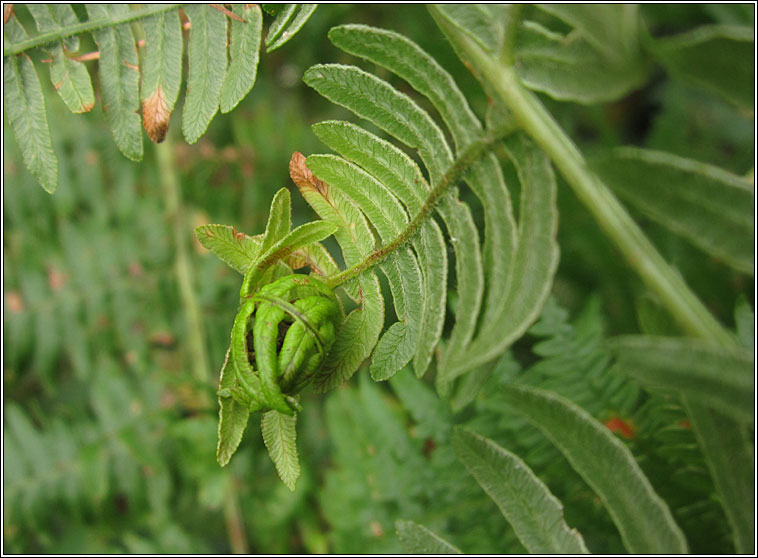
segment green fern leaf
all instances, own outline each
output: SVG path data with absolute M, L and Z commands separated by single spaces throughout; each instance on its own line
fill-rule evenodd
M 263 439 L 272 460 L 281 479 L 290 490 L 294 491 L 296 482 L 300 474 L 300 468 L 296 444 L 296 425 L 297 413 L 291 416 L 275 411 L 270 411 L 263 414 L 261 425 Z
M 68 108 L 75 113 L 82 113 L 90 111 L 95 103 L 94 92 L 89 74 L 84 64 L 69 57 L 67 53 L 77 53 L 78 47 L 78 37 L 70 37 L 65 40 L 48 46 L 46 50 L 50 53 L 52 60 L 50 64 L 50 76 L 52 84 Z M 70 5 L 66 4 L 45 5 L 41 4 L 30 4 L 26 6 L 34 18 L 38 29 L 42 33 L 57 30 L 64 26 L 78 24 L 79 22 Z
M 263 253 L 270 249 L 273 245 L 280 241 L 290 232 L 291 224 L 291 197 L 289 191 L 285 188 L 281 188 L 275 195 L 271 203 L 266 228 L 262 237 L 260 251 Z
M 754 474 L 755 470 L 753 436 L 747 427 L 716 409 L 685 399 L 685 407 L 710 471 L 732 530 L 732 534 L 737 552 L 750 554 L 755 552 L 755 493 Z
M 222 113 L 230 112 L 249 92 L 255 83 L 259 59 L 260 44 L 262 28 L 262 15 L 259 5 L 233 5 L 233 12 L 245 20 L 243 22 L 232 19 L 230 23 L 231 42 L 229 46 L 230 61 L 222 86 L 220 96 L 220 109 Z
M 753 423 L 755 406 L 754 395 L 754 358 L 748 349 L 729 350 L 690 339 L 652 337 L 648 336 L 623 336 L 612 340 L 612 347 L 617 354 L 619 370 L 639 381 L 645 386 L 673 391 L 705 406 L 714 408 L 736 420 L 748 424 Z
M 312 243 L 318 242 L 333 234 L 338 229 L 334 224 L 324 221 L 315 221 L 301 225 L 290 232 L 275 243 L 265 252 L 262 248 L 258 259 L 247 271 L 243 280 L 240 296 L 244 297 L 253 292 L 259 285 L 266 272 L 273 266 L 297 250 Z
M 266 40 L 266 52 L 269 53 L 284 45 L 298 32 L 311 16 L 317 7 L 317 4 L 294 4 L 285 6 L 283 10 L 278 14 L 270 26 Z
M 188 61 L 189 71 L 187 81 L 187 94 L 183 108 L 182 127 L 185 138 L 189 144 L 195 143 L 205 132 L 219 108 L 219 99 L 227 65 L 226 42 L 226 32 L 227 18 L 222 12 L 208 5 L 189 5 L 184 9 L 192 25 L 188 46 Z
M 452 353 L 450 357 L 449 369 L 442 381 L 447 381 L 494 358 L 525 332 L 537 316 L 549 294 L 558 261 L 556 189 L 555 179 L 547 157 L 524 136 L 519 135 L 506 141 L 506 148 L 517 169 L 522 187 L 518 241 L 508 288 L 503 305 L 503 316 L 507 316 L 506 324 L 501 323 L 495 336 L 490 330 L 483 330 L 464 352 Z
M 227 393 L 219 397 L 220 408 L 219 413 L 217 459 L 218 463 L 223 467 L 227 464 L 239 445 L 248 422 L 250 411 Z M 219 392 L 230 392 L 236 384 L 236 377 L 230 357 L 230 348 L 226 354 L 220 375 Z
M 421 289 L 422 277 L 416 258 L 408 248 L 401 248 L 382 263 L 381 267 L 389 281 L 397 314 L 402 323 L 391 327 L 379 342 L 371 364 L 371 375 L 378 380 L 387 379 L 399 371 L 415 354 L 419 328 L 422 318 Z M 408 222 L 407 214 L 396 199 L 383 185 L 364 172 L 343 159 L 328 155 L 308 157 L 307 164 L 317 177 L 334 187 L 338 187 L 355 201 L 378 231 L 383 242 L 387 244 L 397 236 Z
M 411 215 L 418 213 L 423 206 L 429 187 L 417 165 L 404 153 L 389 143 L 352 124 L 345 122 L 330 121 L 314 124 L 313 131 L 328 146 L 350 161 L 356 163 L 390 190 L 405 206 Z M 447 271 L 447 256 L 443 236 L 435 220 L 430 217 L 422 227 L 419 236 L 412 241 L 423 273 L 423 315 L 420 325 L 421 329 L 413 364 L 418 377 L 424 374 L 441 335 L 444 321 Z
M 244 274 L 260 253 L 261 240 L 260 236 L 252 237 L 238 232 L 231 226 L 210 224 L 197 227 L 194 232 L 200 243 L 225 263 L 240 273 Z
M 516 411 L 525 416 L 543 431 L 546 435 L 565 456 L 572 466 L 597 493 L 603 502 L 618 528 L 626 548 L 633 553 L 687 553 L 686 542 L 667 505 L 655 492 L 629 450 L 600 423 L 579 407 L 557 395 L 541 390 L 510 384 L 504 390 L 505 401 Z
M 156 143 L 163 141 L 168 130 L 169 120 L 177 100 L 181 84 L 183 43 L 181 24 L 177 13 L 159 13 L 141 21 L 145 36 L 145 46 L 143 50 L 141 96 L 143 125 L 151 140 Z
M 422 525 L 406 520 L 397 520 L 395 524 L 396 532 L 404 551 L 408 554 L 429 554 L 433 555 L 450 554 L 462 554 L 461 550 L 446 541 Z
M 358 276 L 359 292 L 361 307 L 351 312 L 341 326 L 323 369 L 314 379 L 313 386 L 320 391 L 326 391 L 350 378 L 360 365 L 370 354 L 376 344 L 384 322 L 384 304 L 378 279 L 372 271 Z M 336 226 L 335 238 L 340 246 L 346 265 L 351 266 L 357 264 L 370 255 L 375 248 L 375 240 L 364 215 L 355 203 L 341 192 L 315 177 L 305 164 L 303 154 L 295 153 L 290 163 L 290 175 L 307 202 L 323 220 Z
M 593 167 L 612 189 L 621 197 L 651 218 L 684 237 L 692 243 L 744 273 L 754 274 L 754 249 L 746 240 L 754 236 L 753 187 L 749 182 L 720 168 L 662 152 L 627 147 L 615 149 L 592 160 Z
M 268 13 L 275 15 L 275 19 L 269 26 L 266 42 L 267 45 L 276 40 L 282 35 L 289 22 L 293 20 L 298 9 L 298 4 L 283 4 L 285 5 L 276 6 L 276 13 L 274 14 L 267 9 Z
M 99 68 L 103 101 L 103 109 L 114 140 L 122 153 L 131 160 L 138 161 L 142 160 L 143 148 L 139 117 L 137 113 L 139 106 L 139 76 L 137 55 L 134 38 L 129 24 L 121 24 L 114 27 L 104 27 L 92 33 L 100 51 Z M 105 5 L 87 4 L 87 11 L 90 19 L 101 19 L 122 15 L 130 9 L 125 5 Z
M 456 148 L 459 153 L 471 143 L 481 138 L 483 132 L 481 124 L 470 108 L 465 98 L 450 75 L 431 57 L 411 41 L 399 34 L 384 30 L 358 25 L 348 25 L 330 29 L 329 38 L 335 45 L 348 52 L 385 67 L 408 82 L 414 89 L 428 98 L 439 112 L 451 132 Z M 483 266 L 487 273 L 487 297 L 485 302 L 482 329 L 488 329 L 491 325 L 502 322 L 502 293 L 507 289 L 508 275 L 515 246 L 516 230 L 510 198 L 495 156 L 490 154 L 471 166 L 467 176 L 467 182 L 482 202 L 485 218 L 485 230 L 483 252 Z
M 27 168 L 38 179 L 45 190 L 52 194 L 58 186 L 58 162 L 52 144 L 45 108 L 44 98 L 39 80 L 31 60 L 26 55 L 4 57 L 3 83 L 4 87 L 4 108 Z M 14 17 L 4 26 L 8 27 L 18 25 Z
M 562 504 L 520 458 L 490 440 L 465 429 L 457 428 L 453 434 L 453 446 L 456 454 L 483 489 L 496 503 L 505 517 L 513 527 L 520 541 L 531 554 L 586 554 L 588 551 L 580 534 L 574 529 L 570 529 L 564 521 Z
M 442 132 L 428 115 L 419 108 L 411 99 L 395 90 L 385 82 L 354 67 L 335 65 L 315 65 L 305 72 L 304 81 L 324 96 L 336 103 L 344 106 L 359 116 L 369 120 L 412 148 L 417 148 L 434 184 L 452 164 L 453 158 Z M 438 209 L 452 239 L 456 260 L 456 278 L 460 295 L 459 310 L 449 344 L 454 345 L 465 345 L 473 335 L 482 299 L 484 283 L 478 233 L 467 205 L 459 203 L 454 189 L 440 201 Z
M 363 273 L 358 278 L 361 307 L 350 312 L 337 333 L 336 340 L 329 354 L 322 370 L 313 380 L 314 388 L 320 392 L 325 392 L 348 380 L 369 356 L 378 341 L 384 322 L 384 303 L 378 278 L 374 273 Z

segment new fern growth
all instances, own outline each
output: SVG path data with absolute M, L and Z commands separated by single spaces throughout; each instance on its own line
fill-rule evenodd
M 187 142 L 194 143 L 203 135 L 217 112 L 228 113 L 249 93 L 255 83 L 262 39 L 262 12 L 257 4 L 237 4 L 228 9 L 219 4 L 201 5 L 161 4 L 132 9 L 126 4 L 86 5 L 86 20 L 82 22 L 70 4 L 27 4 L 38 33 L 34 36 L 22 25 L 9 3 L 4 18 L 4 107 L 28 169 L 48 192 L 54 192 L 58 183 L 58 164 L 48 123 L 43 92 L 36 67 L 27 53 L 36 48 L 44 49 L 52 86 L 73 113 L 89 112 L 95 105 L 95 94 L 85 60 L 99 59 L 96 75 L 101 87 L 103 111 L 116 145 L 126 158 L 139 162 L 143 158 L 142 125 L 152 141 L 158 143 L 164 140 L 179 94 L 182 80 L 184 46 L 183 29 L 189 29 L 187 44 L 187 91 L 182 116 L 182 131 Z M 269 27 L 265 42 L 267 53 L 281 47 L 299 31 L 316 8 L 315 4 L 264 5 L 264 11 L 275 16 Z M 84 33 L 92 33 L 98 52 L 81 53 L 79 36 Z
M 436 380 L 441 393 L 449 393 L 461 375 L 494 359 L 532 323 L 548 293 L 557 262 L 555 184 L 547 159 L 524 136 L 511 135 L 512 127 L 506 125 L 486 132 L 450 75 L 414 43 L 395 33 L 363 26 L 346 26 L 333 29 L 329 36 L 339 47 L 381 64 L 405 79 L 427 98 L 443 116 L 455 143 L 452 147 L 430 115 L 412 99 L 383 81 L 353 66 L 321 65 L 309 69 L 303 79 L 320 93 L 380 127 L 406 146 L 417 149 L 426 173 L 398 147 L 351 123 L 330 121 L 314 125 L 315 134 L 340 155 L 293 155 L 289 171 L 301 194 L 321 218 L 324 232 L 335 236 L 348 269 L 339 271 L 319 244 L 304 245 L 296 231 L 289 232 L 289 218 L 280 206 L 283 193 L 275 198 L 265 234 L 255 239 L 210 225 L 197 230 L 200 241 L 227 261 L 255 245 L 235 267 L 244 273 L 240 315 L 249 314 L 254 303 L 246 297 L 292 266 L 294 253 L 301 265 L 312 263 L 297 253 L 302 247 L 330 262 L 327 269 L 317 261 L 312 272 L 325 274 L 324 283 L 340 290 L 359 304 L 338 327 L 336 339 L 312 385 L 323 392 L 349 379 L 369 356 L 371 376 L 376 380 L 387 380 L 410 363 L 419 378 L 428 370 L 435 350 L 440 350 Z M 228 401 L 222 399 L 218 461 L 225 464 L 239 443 L 249 409 L 256 409 L 255 399 Z M 516 168 L 521 182 L 522 220 L 517 226 L 500 165 L 492 152 L 496 144 L 502 144 Z M 448 274 L 445 239 L 437 218 L 444 223 L 455 258 L 455 279 L 460 296 L 450 337 L 443 340 Z M 458 199 L 457 187 L 464 180 L 481 200 L 486 212 L 484 233 L 477 230 L 469 207 Z M 387 277 L 397 320 L 384 330 L 384 304 L 377 269 Z M 242 322 L 236 320 L 231 346 L 241 342 Z M 228 362 L 222 374 L 222 393 L 235 383 L 226 374 Z M 276 408 L 265 398 L 268 407 L 287 414 L 292 410 L 279 401 Z

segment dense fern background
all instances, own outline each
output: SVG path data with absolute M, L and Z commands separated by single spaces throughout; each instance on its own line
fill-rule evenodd
M 649 394 L 615 370 L 605 342 L 611 335 L 632 332 L 670 333 L 674 328 L 559 177 L 560 262 L 550 299 L 528 333 L 500 358 L 475 402 L 455 414 L 433 388 L 406 369 L 386 383 L 374 383 L 363 368 L 351 382 L 323 396 L 307 393 L 298 441 L 303 473 L 293 493 L 280 482 L 256 428 L 249 428 L 235 458 L 222 470 L 216 462 L 216 363 L 222 363 L 238 299 L 239 277 L 191 239 L 192 225 L 227 222 L 252 235 L 263 230 L 272 194 L 290 183 L 286 165 L 292 153 L 324 150 L 309 128 L 315 121 L 352 118 L 299 81 L 307 67 L 320 62 L 357 63 L 326 40 L 327 29 L 341 23 L 364 23 L 399 31 L 418 43 L 452 73 L 477 114 L 484 118 L 488 99 L 420 6 L 321 6 L 294 40 L 262 61 L 253 91 L 232 114 L 215 117 L 206 135 L 193 145 L 175 142 L 187 223 L 186 233 L 212 368 L 202 382 L 192 375 L 185 320 L 173 268 L 175 248 L 150 144 L 140 165 L 120 155 L 101 114 L 71 115 L 46 80 L 42 80 L 61 178 L 55 196 L 47 195 L 26 170 L 9 129 L 4 129 L 3 216 L 4 550 L 9 553 L 224 553 L 236 550 L 263 553 L 390 553 L 402 551 L 394 529 L 397 518 L 419 522 L 468 553 L 520 553 L 524 549 L 492 501 L 458 461 L 450 443 L 453 425 L 464 425 L 520 455 L 564 504 L 567 523 L 579 530 L 593 553 L 624 553 L 620 536 L 593 492 L 538 430 L 507 408 L 498 386 L 512 380 L 551 389 L 585 408 L 628 444 L 657 491 L 668 503 L 695 553 L 733 552 L 727 524 L 681 405 L 663 395 Z M 605 147 L 628 144 L 668 151 L 744 175 L 753 167 L 753 121 L 719 98 L 657 71 L 647 86 L 617 102 L 585 106 L 542 98 L 562 126 L 588 155 Z M 752 343 L 752 333 L 741 320 L 746 307 L 754 307 L 753 280 L 712 259 L 644 216 L 634 216 L 715 315 Z M 754 14 L 740 5 L 647 5 L 641 11 L 651 31 L 662 36 L 711 22 L 752 24 Z M 304 201 L 293 195 L 294 225 L 314 218 Z M 361 65 L 403 90 L 408 87 L 370 63 Z M 481 223 L 483 207 L 468 190 L 461 192 Z

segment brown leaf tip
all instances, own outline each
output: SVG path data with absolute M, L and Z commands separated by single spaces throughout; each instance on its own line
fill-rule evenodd
M 290 176 L 293 181 L 301 191 L 314 190 L 318 192 L 321 196 L 327 197 L 328 189 L 328 185 L 316 177 L 307 166 L 305 156 L 299 152 L 294 152 L 289 165 Z
M 143 125 L 150 139 L 155 143 L 159 143 L 164 140 L 168 129 L 171 111 L 168 107 L 161 85 L 159 85 L 153 94 L 142 102 L 142 107 Z

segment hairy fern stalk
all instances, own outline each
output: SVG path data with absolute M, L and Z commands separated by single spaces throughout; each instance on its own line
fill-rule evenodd
M 43 50 L 52 85 L 72 113 L 90 112 L 95 107 L 95 93 L 85 61 L 97 59 L 103 111 L 114 141 L 124 156 L 137 162 L 143 158 L 142 126 L 153 143 L 163 142 L 180 92 L 185 49 L 187 61 L 186 95 L 182 116 L 182 132 L 187 142 L 194 143 L 204 134 L 217 112 L 228 113 L 249 93 L 255 83 L 263 32 L 261 8 L 256 4 L 236 4 L 228 9 L 219 4 L 206 5 L 156 4 L 134 9 L 125 4 L 88 4 L 84 22 L 70 4 L 25 4 L 36 26 L 36 35 L 31 34 L 20 22 L 14 11 L 19 5 L 6 4 L 4 16 L 4 107 L 28 169 L 48 192 L 54 192 L 58 183 L 58 160 L 53 149 L 42 87 L 38 75 L 40 64 L 34 64 L 28 53 L 39 47 Z M 315 4 L 265 4 L 264 11 L 275 16 L 268 28 L 265 43 L 267 53 L 284 45 L 301 29 L 316 8 Z M 90 53 L 80 53 L 79 34 L 91 33 L 98 50 Z M 183 29 L 188 31 L 186 50 Z

